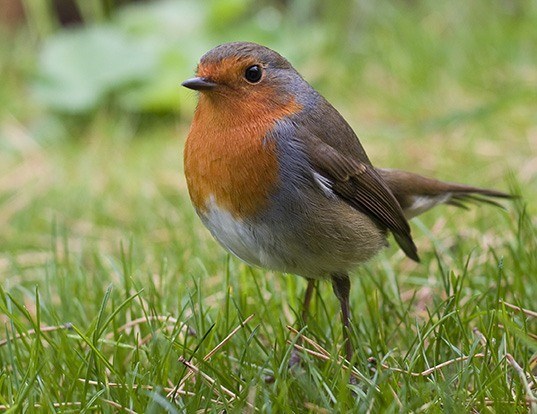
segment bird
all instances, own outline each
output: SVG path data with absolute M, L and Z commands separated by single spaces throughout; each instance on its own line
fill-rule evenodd
M 182 86 L 198 92 L 198 101 L 184 146 L 184 170 L 189 194 L 195 211 L 212 235 L 223 247 L 249 265 L 304 277 L 307 281 L 301 317 L 305 320 L 317 280 L 329 279 L 340 306 L 346 359 L 350 362 L 354 354 L 349 334 L 351 328 L 350 297 L 350 272 L 387 246 L 387 237 L 391 233 L 398 245 L 410 259 L 419 262 L 417 248 L 412 238 L 409 220 L 439 204 L 465 207 L 468 201 L 502 205 L 494 199 L 511 197 L 503 192 L 461 184 L 445 182 L 401 170 L 375 167 L 368 157 L 359 139 L 342 115 L 298 73 L 286 58 L 270 48 L 252 42 L 231 42 L 216 46 L 201 57 L 194 77 L 183 81 Z

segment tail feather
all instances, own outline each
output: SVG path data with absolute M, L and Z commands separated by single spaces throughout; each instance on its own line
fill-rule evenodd
M 414 217 L 430 209 L 439 204 L 447 204 L 466 209 L 468 209 L 467 203 L 472 203 L 476 204 L 483 203 L 502 208 L 505 207 L 493 198 L 507 199 L 514 198 L 509 194 L 495 190 L 486 189 L 454 183 L 444 182 L 404 171 L 389 169 L 377 169 L 388 185 L 394 195 L 399 202 L 407 219 Z
M 453 199 L 448 200 L 445 204 L 454 206 L 465 210 L 469 210 L 469 208 L 464 202 L 453 198 Z
M 493 199 L 486 197 L 513 198 L 509 194 L 494 192 L 494 194 L 488 194 L 481 196 L 474 192 L 461 192 L 459 193 L 455 192 L 450 200 L 446 204 L 456 205 L 452 202 L 456 202 L 459 204 L 458 207 L 462 207 L 467 209 L 469 207 L 465 203 L 469 203 L 478 204 L 482 203 L 505 209 L 505 206 L 499 202 Z

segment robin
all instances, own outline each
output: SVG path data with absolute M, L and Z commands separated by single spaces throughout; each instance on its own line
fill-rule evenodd
M 222 246 L 250 265 L 303 276 L 308 281 L 303 308 L 304 320 L 316 281 L 328 278 L 340 303 L 347 360 L 351 360 L 353 351 L 348 335 L 350 324 L 349 296 L 350 288 L 349 271 L 373 257 L 386 246 L 388 233 L 392 233 L 397 243 L 407 256 L 418 263 L 419 258 L 412 238 L 408 220 L 442 203 L 463 207 L 465 201 L 484 201 L 497 205 L 490 197 L 506 198 L 510 195 L 498 191 L 445 182 L 394 169 L 381 169 L 373 166 L 355 133 L 337 110 L 302 78 L 289 62 L 275 51 L 255 43 L 235 42 L 217 46 L 202 56 L 197 68 L 196 76 L 183 82 L 183 86 L 200 92 L 199 100 L 185 146 L 184 165 L 188 189 L 194 208 L 204 224 Z

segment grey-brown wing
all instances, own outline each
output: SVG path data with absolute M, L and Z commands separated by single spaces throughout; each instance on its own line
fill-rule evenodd
M 320 139 L 311 135 L 304 138 L 306 145 L 306 151 L 311 164 L 316 173 L 324 177 L 331 191 L 350 205 L 360 211 L 370 216 L 380 225 L 387 228 L 393 233 L 396 240 L 407 256 L 414 260 L 419 261 L 416 247 L 412 239 L 409 225 L 398 202 L 382 178 L 371 165 L 344 155 Z

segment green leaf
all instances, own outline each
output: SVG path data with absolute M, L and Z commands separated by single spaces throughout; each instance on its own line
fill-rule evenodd
M 137 42 L 135 38 L 129 37 L 119 29 L 111 26 L 95 26 L 91 27 L 60 32 L 50 38 L 46 41 L 40 57 L 40 77 L 34 85 L 34 92 L 40 101 L 54 109 L 67 112 L 80 112 L 92 109 L 109 93 L 131 83 L 145 81 L 154 70 L 158 59 L 156 51 L 143 42 Z

